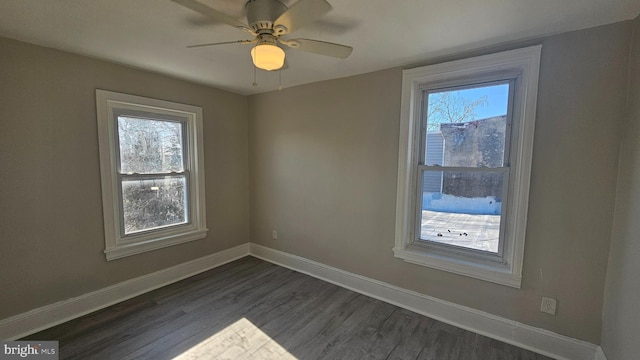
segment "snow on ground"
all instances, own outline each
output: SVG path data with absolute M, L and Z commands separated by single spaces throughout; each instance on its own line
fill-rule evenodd
M 498 248 L 500 227 L 500 215 L 482 215 L 442 212 L 422 210 L 421 239 L 480 250 L 493 252 L 497 252 Z

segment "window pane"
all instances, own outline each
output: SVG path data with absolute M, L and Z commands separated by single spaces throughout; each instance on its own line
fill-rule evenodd
M 143 174 L 156 173 L 179 172 L 184 170 L 183 164 L 182 123 L 169 121 L 144 119 L 122 116 L 118 116 L 118 135 L 120 151 L 120 171 L 125 174 L 138 173 Z
M 148 180 L 123 180 L 122 185 L 124 228 L 125 235 L 140 231 L 186 223 L 187 219 L 185 208 L 186 204 L 186 177 L 181 175 Z
M 467 89 L 435 92 L 428 93 L 427 118 L 427 133 L 423 134 L 425 145 L 424 164 L 463 167 L 499 167 L 503 166 L 505 155 L 505 142 L 507 126 L 507 116 L 509 93 L 509 83 L 496 85 L 484 86 Z
M 420 240 L 430 241 L 490 252 L 497 253 L 499 249 L 500 226 L 502 210 L 502 193 L 505 173 L 499 172 L 465 172 L 433 171 L 427 170 L 422 173 L 422 202 L 421 213 Z

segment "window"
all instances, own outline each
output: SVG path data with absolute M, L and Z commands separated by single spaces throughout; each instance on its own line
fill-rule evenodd
M 515 287 L 520 287 L 527 212 L 539 65 L 541 46 L 527 48 L 403 71 L 403 84 L 398 179 L 395 256 L 414 263 Z
M 108 261 L 114 259 L 206 237 L 204 173 L 202 141 L 202 109 L 197 107 L 96 89 L 97 113 L 100 153 L 102 191 L 105 228 L 105 253 Z

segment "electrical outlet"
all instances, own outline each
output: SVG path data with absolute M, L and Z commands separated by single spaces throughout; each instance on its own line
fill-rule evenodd
M 277 230 L 273 229 L 275 230 L 272 230 L 272 237 L 275 241 L 276 240 L 278 239 L 278 235 Z
M 553 315 L 555 315 L 556 311 L 556 299 L 544 297 L 542 297 L 541 306 L 540 311 L 546 313 Z

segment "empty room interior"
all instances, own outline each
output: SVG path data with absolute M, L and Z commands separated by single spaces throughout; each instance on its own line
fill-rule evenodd
M 6 350 L 53 340 L 60 359 L 503 359 L 640 360 L 640 0 L 501 1 L 255 0 L 5 0 L 0 3 L 0 263 L 0 335 Z

